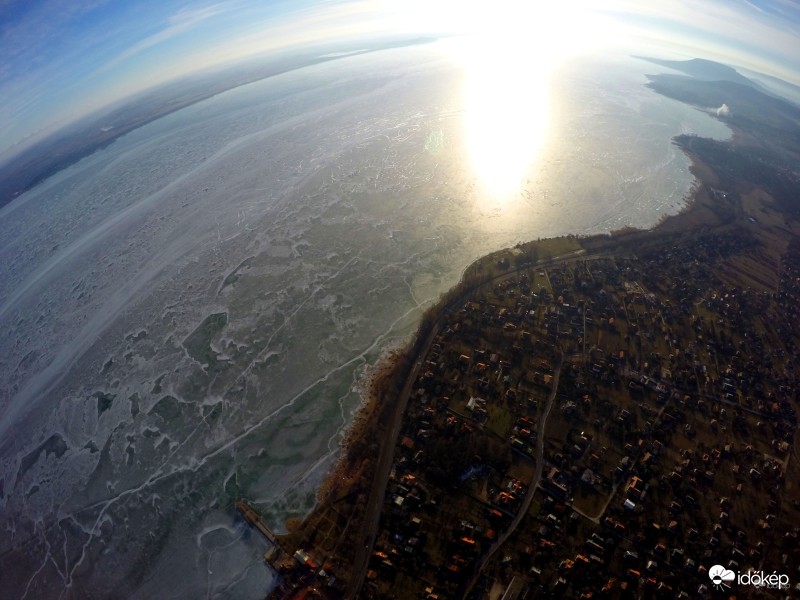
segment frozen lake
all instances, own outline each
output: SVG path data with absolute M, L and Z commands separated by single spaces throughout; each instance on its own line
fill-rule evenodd
M 313 506 L 314 490 L 335 457 L 341 436 L 360 400 L 357 383 L 386 347 L 408 336 L 425 306 L 457 281 L 462 270 L 479 255 L 526 239 L 654 224 L 664 213 L 679 211 L 692 183 L 687 160 L 669 139 L 687 132 L 725 138 L 729 130 L 703 113 L 645 89 L 645 73 L 664 69 L 625 57 L 564 63 L 550 78 L 550 130 L 517 191 L 500 196 L 487 194 L 472 161 L 465 129 L 464 73 L 447 52 L 432 44 L 349 57 L 283 74 L 221 94 L 144 126 L 57 175 L 0 210 L 0 565 L 2 598 L 130 597 L 135 598 L 262 597 L 271 577 L 261 558 L 266 544 L 234 519 L 233 501 L 244 495 L 277 525 Z

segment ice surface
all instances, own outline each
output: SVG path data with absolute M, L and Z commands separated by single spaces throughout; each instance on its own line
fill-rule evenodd
M 147 125 L 64 171 L 0 210 L 0 482 L 0 572 L 7 574 L 0 597 L 261 597 L 272 576 L 260 560 L 267 544 L 236 521 L 232 502 L 241 496 L 249 497 L 279 530 L 286 517 L 308 511 L 315 488 L 335 457 L 340 437 L 359 401 L 360 377 L 386 346 L 409 334 L 424 307 L 453 284 L 468 263 L 488 251 L 530 238 L 654 223 L 663 212 L 678 210 L 691 183 L 686 160 L 669 141 L 681 131 L 726 135 L 709 117 L 649 92 L 636 63 L 603 64 L 601 81 L 597 65 L 572 64 L 556 82 L 561 107 L 557 135 L 529 177 L 522 196 L 503 206 L 484 204 L 464 159 L 460 71 L 431 48 L 408 48 L 339 60 L 289 73 L 225 93 Z

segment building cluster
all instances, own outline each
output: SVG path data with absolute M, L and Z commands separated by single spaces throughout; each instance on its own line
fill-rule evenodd
M 782 322 L 767 318 L 791 287 L 787 280 L 780 296 L 725 285 L 683 249 L 680 257 L 664 255 L 578 260 L 516 272 L 494 279 L 452 312 L 426 356 L 410 402 L 397 450 L 365 593 L 374 597 L 447 598 L 469 593 L 477 599 L 501 588 L 506 597 L 703 597 L 710 592 L 709 568 L 718 563 L 734 569 L 783 569 L 795 576 L 800 559 L 796 551 L 798 506 L 784 499 L 796 424 L 795 395 L 799 388 L 789 355 L 771 342 Z M 513 524 L 514 530 L 502 546 L 497 542 Z M 530 505 L 525 501 L 532 484 L 537 488 Z M 537 448 L 542 447 L 542 465 L 537 465 Z

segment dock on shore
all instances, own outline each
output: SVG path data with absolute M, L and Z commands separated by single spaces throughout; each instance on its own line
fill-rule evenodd
M 272 547 L 264 556 L 265 560 L 273 567 L 280 563 L 284 558 L 284 552 L 274 533 L 264 522 L 256 511 L 244 500 L 240 499 L 236 504 L 236 508 L 242 515 L 247 523 L 256 528 L 270 543 Z

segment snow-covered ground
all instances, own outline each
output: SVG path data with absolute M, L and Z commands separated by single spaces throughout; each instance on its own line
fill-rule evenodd
M 340 435 L 359 401 L 358 378 L 387 344 L 410 333 L 423 308 L 456 281 L 464 267 L 479 255 L 524 239 L 653 224 L 665 212 L 677 212 L 691 184 L 687 160 L 670 142 L 670 136 L 687 131 L 726 137 L 725 128 L 699 112 L 653 94 L 642 86 L 647 65 L 630 60 L 566 65 L 554 80 L 554 132 L 519 194 L 503 203 L 485 202 L 464 150 L 461 70 L 434 47 L 413 47 L 345 58 L 281 75 L 216 96 L 137 130 L 51 179 L 0 210 L 0 570 L 3 574 L 2 598 L 130 597 L 134 598 L 261 597 L 272 576 L 260 560 L 266 544 L 234 518 L 232 502 L 243 495 L 277 525 L 312 506 L 315 488 L 336 455 Z

